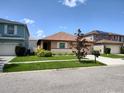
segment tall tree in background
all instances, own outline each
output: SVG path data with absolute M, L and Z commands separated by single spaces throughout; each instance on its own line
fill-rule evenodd
M 75 45 L 76 51 L 75 52 L 77 57 L 79 61 L 80 63 L 81 61 L 81 59 L 85 57 L 87 55 L 88 47 L 87 48 L 88 41 L 84 38 L 84 34 L 82 33 L 80 29 L 79 28 L 77 33 L 75 33 L 76 39 L 76 47 Z

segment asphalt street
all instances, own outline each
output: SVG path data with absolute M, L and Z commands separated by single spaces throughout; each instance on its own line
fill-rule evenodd
M 31 72 L 5 73 L 0 73 L 0 93 L 124 93 L 124 66 L 107 66 L 105 67 L 100 67 L 82 68 L 68 69 L 58 70 L 54 70 L 36 71 Z

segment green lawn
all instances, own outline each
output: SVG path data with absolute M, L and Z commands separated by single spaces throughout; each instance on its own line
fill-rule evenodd
M 57 56 L 49 57 L 45 57 L 31 56 L 27 56 L 21 57 L 17 57 L 11 60 L 10 62 L 19 62 L 32 61 L 37 61 L 50 60 L 65 60 L 72 59 L 76 59 L 76 57 L 72 55 L 67 55 L 69 56 Z
M 25 71 L 38 70 L 53 69 L 69 68 L 82 67 L 98 66 L 102 66 L 105 65 L 99 62 L 95 63 L 94 61 L 88 60 L 86 61 L 82 61 L 85 63 L 78 63 L 73 61 L 67 62 L 48 62 L 34 63 L 20 64 L 6 64 L 4 67 L 3 71 L 6 72 L 12 72 Z
M 124 56 L 115 54 L 111 54 L 105 55 L 107 54 L 102 54 L 100 55 L 104 57 L 117 58 L 124 58 Z

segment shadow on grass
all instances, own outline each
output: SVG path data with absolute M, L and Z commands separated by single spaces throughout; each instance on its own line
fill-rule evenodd
M 4 70 L 6 67 L 7 69 L 17 67 L 20 65 L 18 64 L 7 64 L 4 66 Z
M 102 63 L 97 61 L 96 62 L 93 60 L 80 60 L 82 61 L 78 63 L 87 64 L 97 64 L 106 65 Z

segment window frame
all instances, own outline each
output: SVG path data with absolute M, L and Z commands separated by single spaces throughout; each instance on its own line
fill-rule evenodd
M 60 42 L 59 45 L 60 50 L 61 49 L 65 49 L 66 47 L 66 43 L 64 42 Z M 61 46 L 61 44 L 64 44 L 64 47 Z
M 15 33 L 15 26 L 11 24 L 8 24 L 7 27 L 7 34 L 10 35 L 14 35 Z M 13 32 L 12 33 L 12 31 L 13 31 Z
M 5 25 L 4 26 L 4 33 L 7 35 L 11 35 L 9 36 L 13 35 L 16 35 L 17 33 L 17 25 L 11 24 L 7 24 Z M 9 33 L 8 29 L 9 30 L 8 26 L 9 28 L 9 25 L 13 25 L 14 26 L 13 31 L 15 32 L 11 33 L 13 34 Z

